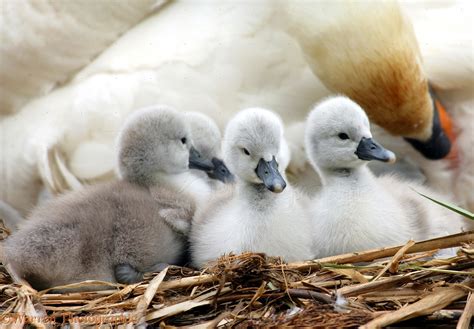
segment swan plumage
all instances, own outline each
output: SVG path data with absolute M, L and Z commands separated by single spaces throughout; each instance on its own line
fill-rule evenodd
M 221 128 L 238 109 L 255 105 L 271 108 L 280 114 L 286 124 L 303 119 L 311 105 L 329 93 L 310 67 L 294 35 L 289 33 L 288 24 L 295 20 L 287 20 L 280 4 L 287 2 L 261 1 L 257 3 L 203 3 L 198 6 L 185 2 L 172 2 L 130 29 L 75 76 L 46 95 L 32 100 L 16 114 L 4 118 L 0 123 L 0 154 L 5 161 L 0 162 L 0 197 L 18 209 L 23 215 L 36 204 L 38 195 L 45 177 L 38 168 L 44 167 L 45 155 L 53 148 L 61 154 L 67 167 L 79 180 L 89 182 L 109 180 L 113 161 L 113 140 L 125 117 L 133 110 L 157 103 L 169 104 L 186 111 L 197 111 L 211 116 Z M 421 65 L 443 101 L 448 101 L 447 108 L 451 112 L 459 130 L 460 166 L 453 169 L 448 161 L 428 161 L 411 150 L 411 146 L 401 138 L 385 134 L 387 139 L 397 145 L 397 155 L 407 158 L 427 174 L 427 183 L 438 188 L 449 186 L 463 206 L 473 207 L 472 193 L 464 193 L 472 188 L 472 136 L 468 124 L 473 119 L 472 98 L 458 97 L 457 88 L 468 88 L 466 95 L 471 95 L 472 67 L 472 35 L 466 27 L 473 19 L 470 1 L 456 1 L 421 5 L 415 2 L 400 3 L 412 19 L 423 61 Z M 352 30 L 367 35 L 384 28 L 386 24 L 357 27 L 354 20 Z M 351 24 L 351 20 L 343 18 L 335 24 Z M 329 12 L 319 11 L 316 15 L 329 16 Z M 52 51 L 44 50 L 45 56 L 55 55 Z M 296 23 L 304 27 L 305 21 L 296 19 Z M 302 159 L 295 153 L 292 157 L 301 163 Z M 379 46 L 386 49 L 389 41 Z M 370 93 L 362 89 L 361 95 Z M 33 24 L 28 19 L 23 24 Z M 411 76 L 407 70 L 403 76 Z M 71 26 L 61 26 L 66 30 Z

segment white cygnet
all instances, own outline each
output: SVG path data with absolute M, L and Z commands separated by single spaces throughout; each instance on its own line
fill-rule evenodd
M 127 120 L 118 138 L 119 169 L 122 180 L 85 187 L 77 191 L 70 192 L 49 201 L 34 210 L 18 231 L 8 238 L 3 245 L 8 266 L 17 277 L 27 280 L 36 290 L 86 280 L 98 280 L 127 283 L 139 281 L 145 272 L 158 270 L 167 264 L 180 264 L 186 248 L 186 238 L 194 211 L 194 203 L 192 197 L 182 191 L 181 180 L 175 177 L 189 173 L 189 166 L 203 167 L 197 152 L 193 150 L 191 135 L 183 114 L 165 107 L 156 107 L 137 111 Z M 149 193 L 152 186 L 155 193 Z
M 209 203 L 207 207 L 197 212 L 193 221 L 190 237 L 192 262 L 195 266 L 202 267 L 208 262 L 228 253 L 239 253 L 247 251 L 262 252 L 272 256 L 281 256 L 286 261 L 311 259 L 310 220 L 300 204 L 299 195 L 285 181 L 283 172 L 289 161 L 288 145 L 284 142 L 282 121 L 273 113 L 265 109 L 253 108 L 239 112 L 229 123 L 226 128 L 223 143 L 224 160 L 236 177 L 236 186 L 225 194 L 217 197 Z
M 389 162 L 395 162 L 395 155 L 374 141 L 370 130 L 368 117 L 359 105 L 345 97 L 337 96 L 323 101 L 312 110 L 307 121 L 305 136 L 306 149 L 312 165 L 318 172 L 322 181 L 322 189 L 314 198 L 310 211 L 313 224 L 313 251 L 318 258 L 332 255 L 406 243 L 410 239 L 420 240 L 461 231 L 463 222 L 457 215 L 422 197 L 416 191 L 438 198 L 443 199 L 425 187 L 413 182 L 404 181 L 395 176 L 375 177 L 366 166 L 370 160 Z

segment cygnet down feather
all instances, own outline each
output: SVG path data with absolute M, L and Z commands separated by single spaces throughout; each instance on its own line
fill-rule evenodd
M 311 215 L 313 226 L 313 251 L 318 257 L 406 243 L 410 239 L 422 240 L 451 233 L 460 232 L 466 224 L 458 215 L 418 195 L 416 190 L 436 198 L 445 199 L 419 184 L 401 180 L 395 176 L 375 177 L 366 166 L 369 160 L 391 162 L 395 161 L 395 155 L 373 140 L 367 115 L 356 103 L 345 97 L 340 96 L 327 99 L 315 107 L 308 117 L 305 136 L 306 150 L 313 167 L 319 172 L 322 182 L 322 190 L 315 196 L 311 206 Z
M 113 282 L 117 281 L 126 282 L 139 280 L 143 272 L 162 268 L 163 264 L 179 264 L 185 249 L 185 239 L 194 211 L 193 197 L 185 193 L 187 186 L 178 185 L 182 180 L 173 177 L 188 173 L 190 164 L 198 168 L 203 167 L 200 159 L 194 157 L 197 153 L 192 146 L 191 134 L 182 114 L 169 108 L 160 107 L 145 109 L 137 112 L 128 119 L 118 139 L 120 181 L 89 186 L 53 199 L 36 209 L 22 227 L 3 243 L 7 263 L 17 277 L 27 280 L 36 290 L 91 279 Z M 148 188 L 158 186 L 152 194 Z
M 309 219 L 301 204 L 300 196 L 287 184 L 283 173 L 288 162 L 289 153 L 288 146 L 284 141 L 282 123 L 279 117 L 266 109 L 252 108 L 239 112 L 227 125 L 223 142 L 224 160 L 236 177 L 236 186 L 212 200 L 207 207 L 197 212 L 193 222 L 190 238 L 192 260 L 194 265 L 201 267 L 225 254 L 249 251 L 266 253 L 272 256 L 281 256 L 286 261 L 311 259 L 310 242 L 310 224 Z

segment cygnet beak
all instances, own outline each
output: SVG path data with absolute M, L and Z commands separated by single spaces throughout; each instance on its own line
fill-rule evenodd
M 214 169 L 214 166 L 211 161 L 204 159 L 198 151 L 193 147 L 192 146 L 189 152 L 189 168 L 192 169 L 202 170 L 208 172 Z
M 371 160 L 378 160 L 383 162 L 394 163 L 396 158 L 394 153 L 384 148 L 374 140 L 372 138 L 368 138 L 362 137 L 360 142 L 355 153 L 359 159 L 370 161 Z
M 450 117 L 435 95 L 430 88 L 430 94 L 433 101 L 433 112 L 432 133 L 430 139 L 423 141 L 411 138 L 405 138 L 409 143 L 427 159 L 435 160 L 442 159 L 450 153 L 452 141 L 449 139 L 454 139 L 452 132 L 452 125 Z
M 213 169 L 211 171 L 207 172 L 208 176 L 212 179 L 216 179 L 221 181 L 224 183 L 229 183 L 234 181 L 234 176 L 229 170 L 225 164 L 222 160 L 214 157 L 215 158 L 212 158 Z
M 278 170 L 278 164 L 275 159 L 273 156 L 273 159 L 268 162 L 261 158 L 255 171 L 257 175 L 262 181 L 266 188 L 275 193 L 280 193 L 285 189 L 286 185 L 285 181 L 281 175 Z

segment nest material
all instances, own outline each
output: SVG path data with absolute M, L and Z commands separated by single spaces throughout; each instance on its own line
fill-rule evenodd
M 110 289 L 76 293 L 56 294 L 49 290 L 37 292 L 25 283 L 14 283 L 4 266 L 0 266 L 0 324 L 15 324 L 19 327 L 28 324 L 44 327 L 68 322 L 72 325 L 134 326 L 138 324 L 168 327 L 194 326 L 200 328 L 220 326 L 257 327 L 291 326 L 321 328 L 382 327 L 409 320 L 405 325 L 427 325 L 432 327 L 439 324 L 468 329 L 474 306 L 474 231 L 416 243 L 412 241 L 402 246 L 336 256 L 308 262 L 284 264 L 280 259 L 254 253 L 224 256 L 202 272 L 182 267 L 171 266 L 160 273 L 148 275 L 143 282 L 132 285 L 109 284 Z M 432 259 L 438 249 L 460 247 L 456 256 L 446 259 Z M 84 282 L 72 286 L 80 287 Z

